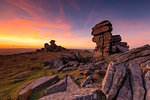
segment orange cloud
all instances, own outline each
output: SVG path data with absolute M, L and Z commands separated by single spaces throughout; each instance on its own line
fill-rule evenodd
M 19 19 L 15 19 L 13 20 L 6 20 L 1 21 L 0 26 L 0 46 L 5 47 L 25 47 L 43 47 L 43 44 L 50 41 L 51 39 L 55 39 L 56 40 L 58 45 L 61 45 L 68 48 L 89 48 L 93 47 L 93 43 L 91 42 L 91 38 L 78 37 L 74 37 L 71 35 L 76 33 L 72 32 L 71 31 L 71 25 L 62 24 L 60 25 L 54 24 L 50 24 L 39 22 L 25 20 Z M 45 31 L 44 28 L 46 27 L 51 28 Z M 37 26 L 41 27 L 39 28 L 35 27 Z M 60 29 L 60 31 L 57 30 Z
M 41 27 L 51 27 L 51 28 L 57 28 L 57 29 L 61 29 L 61 30 L 68 30 L 71 29 L 71 25 L 63 24 L 60 23 L 60 24 L 50 23 L 50 22 L 49 23 L 47 22 L 47 23 L 44 23 L 39 21 L 28 21 L 28 20 L 22 20 L 22 19 L 7 20 L 7 21 L 2 21 L 2 23 L 21 24 L 21 25 L 34 25 L 34 26 L 41 26 Z M 47 24 L 48 23 L 48 24 Z

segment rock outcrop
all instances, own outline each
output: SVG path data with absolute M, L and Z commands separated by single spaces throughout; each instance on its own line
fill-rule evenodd
M 83 57 L 79 52 L 77 53 L 71 52 L 72 55 L 71 56 L 65 55 L 61 55 L 59 58 L 55 59 L 55 58 L 44 62 L 44 66 L 47 66 L 45 67 L 49 66 L 54 66 L 58 68 L 57 70 L 58 72 L 62 71 L 71 70 L 76 70 L 80 64 L 80 63 L 84 63 L 84 64 L 88 63 L 88 62 L 93 60 L 92 57 Z M 49 68 L 51 67 L 47 67 Z M 47 69 L 46 67 L 45 69 Z
M 144 45 L 144 46 L 137 48 L 135 48 L 129 51 L 127 51 L 123 53 L 112 56 L 111 60 L 112 59 L 113 60 L 109 65 L 107 69 L 107 71 L 102 83 L 102 90 L 108 100 L 114 100 L 112 99 L 123 100 L 149 100 L 150 96 L 150 75 L 150 69 L 147 69 L 147 67 L 150 63 L 150 45 Z
M 67 49 L 61 46 L 57 46 L 55 43 L 55 40 L 51 40 L 50 43 L 50 45 L 47 43 L 44 44 L 44 48 L 39 49 L 41 50 L 37 49 L 36 51 L 38 52 L 40 51 L 51 52 L 56 52 L 60 51 L 67 50 Z
M 92 29 L 92 33 L 91 33 L 94 37 L 93 36 L 92 41 L 96 43 L 96 46 L 94 52 L 94 56 L 95 58 L 103 56 L 106 57 L 110 55 L 111 54 L 122 52 L 128 51 L 129 45 L 128 47 L 126 42 L 121 42 L 121 40 L 122 40 L 120 35 L 112 35 L 111 31 L 113 30 L 112 27 L 112 25 L 110 21 L 106 20 L 104 21 L 99 23 L 95 25 Z

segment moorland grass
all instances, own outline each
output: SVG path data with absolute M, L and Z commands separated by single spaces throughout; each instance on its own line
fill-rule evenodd
M 50 75 L 51 72 L 53 72 L 53 74 L 57 74 L 60 78 L 61 77 L 66 74 L 70 74 L 74 77 L 81 76 L 77 71 L 79 70 L 70 71 L 66 71 L 58 73 L 56 69 L 57 68 L 48 69 L 44 69 L 43 62 L 47 60 L 49 60 L 53 58 L 57 58 L 60 57 L 61 54 L 70 55 L 70 54 L 72 51 L 77 52 L 79 51 L 83 56 L 91 56 L 91 53 L 83 51 L 77 50 L 67 50 L 69 51 L 55 52 L 51 52 L 45 53 L 43 52 L 31 55 L 23 55 L 4 57 L 0 57 L 0 100 L 14 100 L 17 98 L 18 94 L 18 92 L 28 84 L 37 79 L 43 76 L 47 76 Z M 33 96 L 32 100 L 38 100 L 44 94 L 42 94 L 45 88 L 49 87 L 50 86 L 46 86 L 44 87 L 38 91 L 33 93 Z M 14 82 L 20 74 L 24 74 L 24 77 L 18 79 L 22 80 L 23 81 Z M 80 80 L 78 83 L 80 84 Z

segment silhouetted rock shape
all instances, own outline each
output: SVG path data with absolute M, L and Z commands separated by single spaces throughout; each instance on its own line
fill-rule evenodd
M 66 48 L 59 46 L 58 47 L 55 43 L 55 40 L 51 40 L 50 43 L 50 45 L 47 43 L 44 44 L 44 48 L 39 49 L 41 50 L 37 49 L 36 51 L 38 52 L 42 51 L 49 52 L 56 52 L 60 51 L 67 50 Z
M 120 35 L 112 35 L 111 31 L 113 30 L 112 27 L 112 25 L 110 21 L 106 20 L 104 21 L 99 23 L 95 25 L 92 29 L 92 33 L 91 33 L 94 37 L 93 36 L 92 41 L 96 43 L 96 46 L 94 52 L 94 56 L 95 58 L 103 56 L 107 57 L 108 56 L 111 54 L 122 52 L 128 51 L 129 45 L 128 47 L 126 42 L 121 42 L 121 40 L 122 40 Z

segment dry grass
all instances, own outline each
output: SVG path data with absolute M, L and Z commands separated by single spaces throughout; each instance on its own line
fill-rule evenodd
M 78 76 L 77 72 L 75 71 L 70 71 L 57 73 L 56 69 L 55 68 L 48 70 L 43 69 L 43 62 L 47 60 L 49 60 L 53 58 L 57 58 L 60 57 L 61 54 L 70 55 L 70 54 L 72 51 L 77 52 L 79 51 L 83 56 L 91 56 L 91 53 L 85 52 L 86 51 L 72 50 L 68 50 L 70 51 L 55 52 L 51 52 L 47 53 L 41 52 L 36 54 L 28 55 L 27 54 L 25 55 L 14 56 L 6 57 L 0 57 L 0 100 L 15 100 L 15 99 L 17 96 L 18 91 L 28 84 L 34 80 L 40 77 L 44 76 L 48 76 L 52 71 L 54 74 L 58 74 L 59 76 L 60 77 L 66 74 L 70 74 L 74 77 Z M 17 78 L 21 74 L 25 74 L 26 75 L 22 78 Z M 17 80 L 16 82 L 15 79 L 16 81 L 16 77 L 17 79 Z M 22 81 L 18 81 L 19 80 L 21 80 Z
M 32 96 L 32 90 L 30 89 L 22 96 L 18 96 L 16 100 L 31 100 Z

